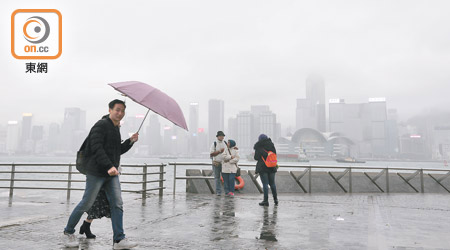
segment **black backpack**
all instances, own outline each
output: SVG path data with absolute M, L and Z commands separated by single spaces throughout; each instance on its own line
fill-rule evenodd
M 84 141 L 79 150 L 77 153 L 76 160 L 76 169 L 81 173 L 85 175 L 86 175 L 86 171 L 87 165 L 89 158 L 88 159 L 89 153 L 89 149 L 88 145 L 89 141 L 89 135 Z

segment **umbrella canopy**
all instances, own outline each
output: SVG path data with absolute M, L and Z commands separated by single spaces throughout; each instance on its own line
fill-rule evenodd
M 109 83 L 109 85 L 113 87 L 116 90 L 127 96 L 137 103 L 142 105 L 153 111 L 158 114 L 172 122 L 176 125 L 186 130 L 188 130 L 184 116 L 179 106 L 175 100 L 164 93 L 158 89 L 144 83 L 136 81 L 130 81 L 126 82 Z

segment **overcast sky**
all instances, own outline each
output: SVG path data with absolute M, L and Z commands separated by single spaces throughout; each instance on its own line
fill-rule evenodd
M 396 108 L 402 120 L 431 108 L 450 109 L 450 1 L 279 1 L 165 1 L 32 1 L 0 1 L 0 60 L 2 108 L 0 123 L 5 125 L 8 120 L 20 120 L 22 112 L 33 112 L 35 124 L 62 121 L 65 107 L 79 107 L 87 111 L 88 127 L 107 110 L 106 103 L 120 96 L 106 83 L 133 80 L 146 82 L 162 90 L 178 101 L 188 120 L 190 102 L 199 102 L 202 126 L 207 126 L 208 99 L 224 99 L 226 120 L 240 111 L 250 109 L 250 105 L 269 105 L 283 126 L 295 126 L 296 98 L 305 98 L 305 79 L 311 72 L 322 75 L 326 83 L 326 98 L 343 98 L 348 103 L 366 102 L 369 97 L 387 97 L 388 108 Z M 63 14 L 63 51 L 60 59 L 48 60 L 49 74 L 25 74 L 25 61 L 13 58 L 10 51 L 10 36 L 11 14 L 15 9 L 54 8 Z M 144 113 L 145 109 L 130 104 L 127 110 L 129 115 Z

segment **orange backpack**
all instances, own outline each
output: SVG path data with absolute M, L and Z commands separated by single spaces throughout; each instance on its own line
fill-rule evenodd
M 271 151 L 267 151 L 265 150 L 268 154 L 267 158 L 266 159 L 265 161 L 263 157 L 262 158 L 262 159 L 267 167 L 272 168 L 272 167 L 276 167 L 277 165 L 277 157 L 275 153 Z

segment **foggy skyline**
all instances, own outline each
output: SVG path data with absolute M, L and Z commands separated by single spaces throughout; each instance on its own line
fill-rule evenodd
M 107 112 L 107 102 L 120 96 L 107 83 L 131 80 L 137 80 L 151 84 L 174 98 L 179 103 L 188 121 L 189 103 L 199 102 L 199 127 L 207 127 L 208 99 L 220 99 L 225 101 L 225 120 L 241 111 L 249 110 L 251 105 L 269 105 L 283 127 L 295 126 L 295 113 L 296 99 L 305 97 L 305 82 L 308 75 L 314 73 L 324 77 L 326 99 L 341 98 L 347 103 L 362 103 L 373 97 L 386 97 L 389 109 L 397 109 L 401 121 L 435 107 L 449 111 L 450 72 L 447 68 L 450 62 L 450 34 L 448 25 L 450 18 L 446 13 L 450 6 L 448 1 L 338 1 L 299 2 L 295 1 L 234 1 L 222 2 L 200 1 L 147 1 L 121 2 L 99 1 L 94 2 L 26 1 L 8 1 L 0 3 L 1 35 L 0 65 L 2 74 L 2 103 L 5 108 L 0 123 L 5 126 L 8 120 L 20 120 L 23 112 L 35 113 L 33 123 L 61 122 L 65 107 L 79 107 L 87 112 L 87 127 Z M 54 8 L 60 10 L 63 20 L 63 51 L 61 57 L 55 60 L 30 60 L 34 62 L 49 62 L 48 74 L 25 74 L 25 63 L 31 61 L 13 59 L 10 50 L 10 26 L 12 11 L 22 8 Z M 128 100 L 127 115 L 143 114 L 146 110 Z

